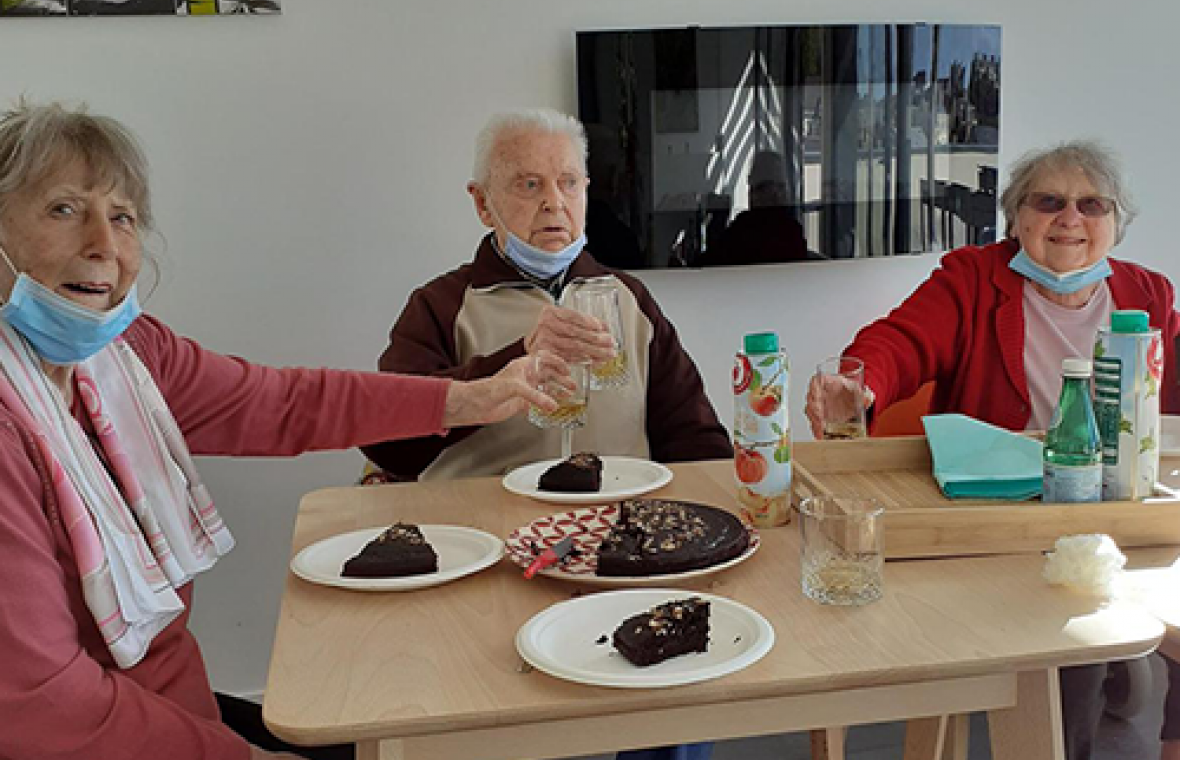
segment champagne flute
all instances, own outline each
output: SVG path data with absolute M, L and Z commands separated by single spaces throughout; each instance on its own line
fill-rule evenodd
M 568 459 L 572 454 L 572 437 L 574 429 L 585 426 L 587 417 L 589 378 L 589 367 L 585 364 L 569 364 L 569 371 L 573 384 L 572 388 L 553 382 L 542 382 L 540 388 L 554 399 L 560 406 L 551 412 L 544 411 L 534 406 L 530 406 L 528 416 L 530 422 L 540 428 L 562 428 L 562 459 Z
M 603 323 L 609 331 L 615 343 L 615 355 L 603 362 L 591 366 L 590 387 L 595 390 L 625 387 L 629 381 L 627 351 L 620 314 L 618 289 L 613 284 L 594 282 L 581 284 L 577 290 L 573 291 L 571 307 L 576 311 L 594 317 Z

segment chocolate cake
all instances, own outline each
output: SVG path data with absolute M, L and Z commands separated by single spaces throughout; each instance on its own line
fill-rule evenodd
M 629 661 L 637 666 L 649 666 L 686 653 L 707 651 L 709 639 L 709 623 L 710 603 L 697 597 L 667 602 L 647 612 L 626 619 L 613 633 L 613 646 Z
M 437 555 L 416 525 L 399 523 L 386 530 L 366 545 L 358 555 L 346 561 L 341 574 L 346 577 L 375 578 L 413 576 L 438 571 Z
M 620 502 L 620 517 L 598 549 L 597 572 L 598 576 L 650 576 L 688 571 L 712 566 L 738 556 L 748 547 L 749 537 L 744 525 L 735 515 L 714 507 L 687 502 L 657 499 L 631 499 Z
M 552 466 L 540 476 L 538 486 L 540 490 L 554 492 L 598 492 L 601 488 L 603 462 L 597 455 L 589 452 L 580 452 Z

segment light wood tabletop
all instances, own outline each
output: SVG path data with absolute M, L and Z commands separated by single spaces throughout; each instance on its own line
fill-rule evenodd
M 1125 572 L 1117 587 L 1120 598 L 1138 603 L 1161 620 L 1168 629 L 1159 650 L 1174 660 L 1180 661 L 1180 547 L 1162 547 L 1132 552 Z
M 1049 760 L 1062 757 L 1056 667 L 1138 656 L 1152 651 L 1165 631 L 1160 621 L 1133 600 L 1100 601 L 1051 587 L 1041 579 L 1042 557 L 1030 555 L 887 562 L 882 600 L 861 608 L 821 607 L 800 592 L 798 531 L 793 524 L 761 531 L 762 545 L 751 559 L 729 570 L 681 586 L 734 599 L 762 613 L 776 630 L 776 643 L 766 658 L 739 672 L 705 683 L 661 689 L 615 689 L 570 683 L 524 667 L 514 645 L 515 632 L 535 613 L 589 589 L 546 577 L 527 581 L 508 559 L 475 575 L 441 586 L 404 593 L 365 593 L 324 587 L 288 576 L 265 697 L 264 718 L 275 733 L 295 743 L 357 742 L 360 758 L 527 758 L 564 757 L 646 746 L 988 710 L 995 758 Z M 496 478 L 324 490 L 307 495 L 300 506 L 292 550 L 340 533 L 402 521 L 472 526 L 501 537 L 539 517 L 568 509 L 507 493 Z M 731 461 L 674 465 L 675 479 L 656 494 L 736 510 Z

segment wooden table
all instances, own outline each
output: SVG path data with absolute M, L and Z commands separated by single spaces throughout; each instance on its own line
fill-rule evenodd
M 1160 651 L 1176 661 L 1180 661 L 1180 546 L 1137 551 L 1132 553 L 1122 580 L 1117 587 L 1120 598 L 1138 603 L 1146 610 L 1161 620 L 1166 627 L 1165 637 L 1160 646 Z
M 686 586 L 735 599 L 761 612 L 775 628 L 778 642 L 765 658 L 747 669 L 714 681 L 683 687 L 637 691 L 583 686 L 524 669 L 514 646 L 515 631 L 536 612 L 585 589 L 552 579 L 525 580 L 507 560 L 477 575 L 440 587 L 407 593 L 359 593 L 321 587 L 288 577 L 265 698 L 264 717 L 276 734 L 297 743 L 357 742 L 360 758 L 484 759 L 564 757 L 638 747 L 988 710 L 995 759 L 1052 760 L 1062 757 L 1056 667 L 1138 656 L 1153 650 L 1164 632 L 1161 622 L 1130 600 L 1104 604 L 1050 587 L 1040 579 L 1042 560 L 1035 555 L 886 563 L 884 599 L 863 608 L 822 607 L 800 594 L 798 531 L 792 526 L 764 531 L 759 553 L 733 569 Z M 563 509 L 508 494 L 495 479 L 328 490 L 304 497 L 295 530 L 294 551 L 329 535 L 397 521 L 468 525 L 502 536 L 540 516 Z M 674 481 L 658 494 L 733 508 L 731 462 L 676 465 Z

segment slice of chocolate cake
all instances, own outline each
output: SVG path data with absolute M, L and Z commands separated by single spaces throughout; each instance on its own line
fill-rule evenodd
M 436 572 L 438 568 L 437 554 L 422 534 L 418 526 L 399 522 L 386 530 L 366 545 L 358 555 L 346 561 L 342 570 L 342 576 L 365 578 L 400 577 Z
M 698 597 L 668 602 L 641 614 L 626 619 L 613 633 L 613 645 L 629 661 L 637 666 L 649 666 L 683 654 L 707 651 L 709 639 L 709 625 L 710 603 Z
M 726 511 L 710 506 L 681 501 L 654 499 L 630 499 L 621 502 L 619 518 L 599 547 L 596 573 L 600 576 L 624 576 L 639 577 L 682 572 L 709 567 L 736 557 L 747 549 L 749 534 L 739 518 Z
M 588 452 L 580 452 L 556 464 L 545 471 L 539 478 L 538 486 L 540 490 L 554 492 L 598 492 L 601 488 L 603 465 L 602 461 L 596 454 Z

